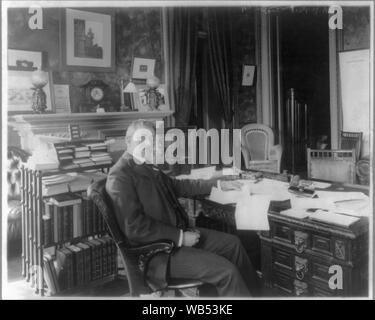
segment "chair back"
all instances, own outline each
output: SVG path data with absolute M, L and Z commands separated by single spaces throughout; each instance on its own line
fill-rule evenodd
M 356 160 L 359 160 L 360 156 L 362 140 L 363 133 L 361 132 L 351 132 L 341 131 L 339 145 L 341 150 L 350 150 L 354 149 L 355 151 L 356 156 Z
M 356 179 L 355 164 L 355 154 L 354 150 L 325 150 L 307 149 L 307 155 L 308 177 L 309 178 L 325 180 L 335 182 L 347 183 L 354 184 Z
M 265 125 L 261 124 L 249 124 L 242 127 L 241 132 L 242 137 L 241 138 L 242 150 L 247 150 L 251 160 L 257 161 L 258 160 L 268 160 L 270 149 L 274 144 L 274 135 L 272 129 Z
M 102 179 L 90 185 L 87 192 L 90 199 L 94 202 L 105 221 L 109 231 L 110 235 L 116 244 L 126 272 L 131 296 L 138 296 L 142 293 L 149 293 L 149 289 L 145 284 L 143 275 L 138 266 L 138 258 L 128 252 L 130 246 L 125 234 L 121 230 L 118 224 L 111 200 L 105 189 L 106 179 Z

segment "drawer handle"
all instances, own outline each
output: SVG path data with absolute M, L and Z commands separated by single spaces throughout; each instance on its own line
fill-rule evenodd
M 305 239 L 300 238 L 295 240 L 295 248 L 296 252 L 301 253 L 303 253 L 307 246 Z
M 298 231 L 295 231 L 294 236 L 295 234 L 294 244 L 295 242 L 295 249 L 297 253 L 303 253 L 307 247 L 307 239 L 308 235 L 306 233 Z
M 300 280 L 295 280 L 294 283 L 294 287 L 295 295 L 298 296 L 303 296 L 307 294 L 308 292 L 308 288 L 307 283 L 299 281 Z
M 296 265 L 296 278 L 300 280 L 303 280 L 305 276 L 305 275 L 308 271 L 307 265 L 303 264 L 300 264 Z

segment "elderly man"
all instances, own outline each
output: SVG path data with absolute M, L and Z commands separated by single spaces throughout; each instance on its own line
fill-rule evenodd
M 168 277 L 179 278 L 196 279 L 215 286 L 219 296 L 248 296 L 257 294 L 258 284 L 256 273 L 244 249 L 236 236 L 203 228 L 190 229 L 188 225 L 188 216 L 178 201 L 178 197 L 189 197 L 197 195 L 208 194 L 217 181 L 189 180 L 176 180 L 166 175 L 150 163 L 154 158 L 146 153 L 139 157 L 135 151 L 141 142 L 145 143 L 146 136 L 141 139 L 135 138 L 141 129 L 149 132 L 148 138 L 155 136 L 155 130 L 152 123 L 142 120 L 137 120 L 129 126 L 126 136 L 126 142 L 127 150 L 109 172 L 106 185 L 106 190 L 113 202 L 115 213 L 121 229 L 126 235 L 130 242 L 135 245 L 163 239 L 173 240 L 177 248 L 170 257 L 169 261 L 153 258 L 150 265 L 148 277 L 161 278 L 165 272 L 169 272 Z M 231 181 L 220 181 L 223 190 L 238 188 L 238 183 Z M 149 143 L 153 143 L 155 139 L 151 139 Z

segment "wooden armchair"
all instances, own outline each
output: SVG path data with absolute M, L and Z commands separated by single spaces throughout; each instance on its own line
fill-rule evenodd
M 155 291 L 156 286 L 152 279 L 147 277 L 147 269 L 149 261 L 157 254 L 163 252 L 168 254 L 172 253 L 175 247 L 174 241 L 166 240 L 162 240 L 135 247 L 130 245 L 126 237 L 120 229 L 112 207 L 111 201 L 105 189 L 106 178 L 90 185 L 88 189 L 88 196 L 92 199 L 102 215 L 108 227 L 111 236 L 115 242 L 119 252 L 120 257 L 125 268 L 131 296 L 138 296 L 142 294 L 149 294 Z M 169 279 L 168 284 L 165 290 L 174 290 L 176 295 L 180 295 L 183 289 L 196 288 L 204 284 L 200 281 L 187 279 Z
M 363 133 L 361 132 L 351 132 L 341 131 L 339 138 L 339 145 L 341 150 L 355 150 L 356 159 L 357 161 L 361 158 L 360 157 L 362 142 Z
M 281 145 L 274 145 L 274 135 L 272 129 L 265 125 L 261 124 L 247 124 L 241 130 L 241 149 L 245 164 L 246 169 L 252 169 L 264 171 L 280 173 L 281 158 L 283 149 Z

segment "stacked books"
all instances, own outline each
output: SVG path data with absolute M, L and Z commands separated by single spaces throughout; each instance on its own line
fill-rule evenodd
M 91 160 L 97 165 L 103 165 L 110 164 L 112 163 L 112 159 L 108 152 L 98 151 L 94 151 L 96 152 L 92 152 L 91 156 Z
M 112 158 L 108 152 L 106 143 L 104 141 L 91 143 L 92 142 L 85 142 L 81 140 L 76 142 L 62 143 L 55 144 L 55 147 L 60 165 L 60 168 L 65 170 L 79 168 L 87 168 L 91 166 L 100 165 L 110 165 L 112 162 Z
M 67 169 L 66 166 L 69 166 L 70 169 L 72 169 L 72 162 L 74 153 L 74 145 L 72 144 L 63 144 L 65 145 L 61 145 L 55 146 L 56 151 L 57 155 L 60 165 L 61 168 Z
M 50 293 L 53 294 L 79 286 L 87 284 L 91 281 L 98 280 L 117 273 L 117 252 L 115 244 L 109 236 L 89 239 L 57 249 L 54 257 L 49 253 L 44 253 L 44 270 L 45 280 Z
M 96 206 L 93 204 L 92 200 L 88 199 L 86 194 L 80 195 L 72 193 L 67 193 L 65 194 L 57 195 L 44 201 L 44 213 L 42 217 L 43 225 L 43 243 L 45 247 L 58 243 L 65 243 L 77 238 L 106 232 L 106 226 L 102 217 Z
M 78 174 L 74 173 L 61 174 L 50 176 L 46 176 L 42 178 L 42 192 L 43 196 L 52 196 L 58 194 L 69 192 L 77 192 L 86 190 L 91 183 L 102 179 L 106 177 L 105 173 L 99 172 L 86 172 Z
M 112 163 L 112 159 L 109 153 L 108 154 L 107 145 L 103 142 L 101 143 L 94 143 L 86 144 L 86 145 L 89 149 L 91 151 L 91 155 L 90 159 L 96 164 L 94 165 L 108 165 Z

